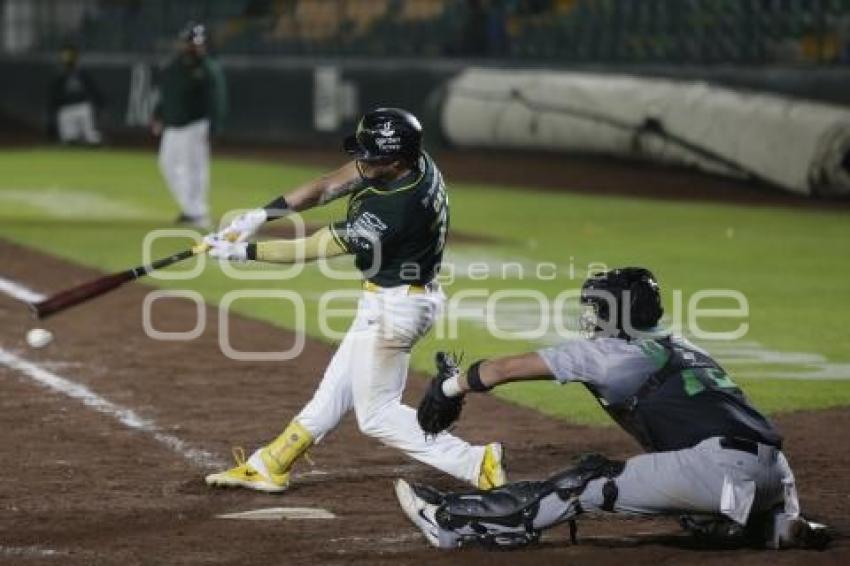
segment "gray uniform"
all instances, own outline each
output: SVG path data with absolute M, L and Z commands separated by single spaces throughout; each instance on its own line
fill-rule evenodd
M 680 422 L 654 423 L 656 430 L 665 426 L 669 429 L 648 432 L 652 439 L 646 439 L 624 426 L 650 453 L 629 459 L 622 473 L 614 479 L 618 492 L 613 511 L 644 514 L 685 514 L 724 515 L 743 525 L 752 512 L 763 512 L 782 502 L 786 491 L 793 491 L 794 477 L 780 448 L 781 439 L 759 414 L 744 416 L 759 420 L 753 431 L 728 417 L 725 422 L 711 423 L 711 415 L 705 415 L 699 396 L 710 393 L 699 377 L 692 377 L 693 370 L 684 370 L 681 384 L 670 381 L 670 387 L 679 387 L 687 417 Z M 618 338 L 601 338 L 593 340 L 575 340 L 539 352 L 557 380 L 564 384 L 575 381 L 585 384 L 607 410 L 630 403 L 650 376 L 660 371 L 669 360 L 669 353 L 655 340 L 626 341 Z M 602 492 L 607 479 L 600 478 L 590 482 L 579 498 L 585 510 L 601 509 L 604 499 Z M 710 383 L 720 390 L 739 391 L 723 370 L 708 367 Z M 683 352 L 709 357 L 707 353 L 682 338 L 674 337 L 669 341 Z M 717 435 L 698 429 L 706 425 L 717 427 Z M 644 397 L 649 398 L 664 395 L 662 387 Z M 662 418 L 670 418 L 675 409 L 665 409 Z M 708 399 L 709 407 L 720 404 L 714 399 Z M 667 445 L 652 446 L 652 441 L 659 441 Z M 652 408 L 653 415 L 661 412 L 661 408 Z
M 725 372 L 707 353 L 679 337 L 659 335 L 654 339 L 628 341 L 614 337 L 571 341 L 538 352 L 560 383 L 579 382 L 586 386 L 609 414 L 648 451 L 621 464 L 599 457 L 541 482 L 520 482 L 486 494 L 448 495 L 438 515 L 440 546 L 455 546 L 469 537 L 508 545 L 535 540 L 541 530 L 573 518 L 583 511 L 609 511 L 632 514 L 689 516 L 698 521 L 705 518 L 743 526 L 755 517 L 781 513 L 790 518 L 800 514 L 793 475 L 781 449 L 782 439 L 766 418 L 753 408 Z

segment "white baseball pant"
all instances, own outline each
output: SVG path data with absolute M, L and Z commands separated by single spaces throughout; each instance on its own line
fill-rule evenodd
M 57 125 L 59 138 L 62 143 L 69 143 L 81 141 L 90 144 L 99 144 L 103 140 L 95 125 L 93 105 L 87 101 L 63 106 L 57 111 Z
M 209 137 L 210 124 L 208 119 L 202 119 L 179 127 L 169 126 L 164 129 L 159 149 L 159 166 L 169 188 L 182 211 L 187 216 L 205 221 L 209 220 L 209 210 L 208 199 L 210 174 L 209 169 L 210 154 Z
M 411 349 L 430 329 L 443 306 L 446 297 L 435 283 L 424 292 L 412 293 L 407 285 L 376 291 L 364 291 L 359 303 L 355 320 L 332 359 L 314 396 L 295 419 L 313 435 L 317 442 L 334 429 L 349 410 L 354 407 L 359 428 L 365 434 L 402 451 L 409 456 L 476 486 L 485 447 L 472 445 L 448 433 L 427 438 L 417 423 L 415 410 L 400 402 L 406 382 Z

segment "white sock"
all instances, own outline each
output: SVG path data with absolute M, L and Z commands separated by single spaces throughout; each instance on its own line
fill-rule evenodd
M 261 454 L 262 448 L 261 448 L 254 451 L 250 457 L 247 462 L 251 467 L 264 477 L 268 479 L 271 477 L 262 459 Z

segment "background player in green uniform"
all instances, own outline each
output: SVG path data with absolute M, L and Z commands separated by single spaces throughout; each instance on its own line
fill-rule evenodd
M 160 76 L 160 100 L 154 111 L 154 119 L 151 126 L 153 133 L 161 136 L 159 155 L 159 166 L 168 186 L 181 210 L 177 221 L 207 228 L 210 223 L 208 199 L 209 181 L 210 136 L 220 129 L 226 112 L 227 102 L 226 84 L 220 67 L 207 53 L 206 28 L 201 24 L 191 23 L 181 32 L 179 51 L 166 65 Z
M 51 134 L 55 134 L 62 143 L 84 143 L 90 145 L 99 145 L 102 141 L 102 137 L 96 126 L 96 114 L 104 105 L 104 97 L 91 75 L 79 66 L 79 51 L 75 45 L 67 45 L 61 52 L 62 70 L 51 82 L 49 97 L 49 129 Z
M 206 237 L 211 256 L 222 259 L 290 262 L 351 254 L 363 276 L 363 291 L 355 320 L 332 359 L 313 398 L 275 440 L 229 470 L 207 476 L 208 485 L 237 486 L 272 492 L 287 489 L 292 464 L 312 445 L 334 429 L 352 407 L 361 431 L 415 458 L 484 490 L 504 484 L 501 444 L 474 446 L 448 433 L 428 438 L 419 427 L 414 410 L 401 403 L 412 348 L 430 329 L 446 298 L 435 280 L 442 257 L 449 220 L 448 204 L 442 175 L 429 155 L 421 150 L 422 129 L 417 119 L 405 110 L 381 108 L 364 115 L 355 134 L 346 140 L 345 148 L 355 159 L 336 171 L 307 184 L 257 210 L 241 215 L 220 233 Z M 308 238 L 250 243 L 246 241 L 264 222 L 329 202 L 343 195 L 351 195 L 346 218 L 320 230 Z

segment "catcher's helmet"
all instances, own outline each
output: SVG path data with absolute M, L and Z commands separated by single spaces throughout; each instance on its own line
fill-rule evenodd
M 582 329 L 590 334 L 617 337 L 628 339 L 631 331 L 643 331 L 654 328 L 663 314 L 659 286 L 655 277 L 648 269 L 637 267 L 627 267 L 614 269 L 592 275 L 583 283 L 580 302 L 591 311 L 582 316 Z
M 412 114 L 404 110 L 395 108 L 378 108 L 367 113 L 361 118 L 355 133 L 344 140 L 344 150 L 358 160 L 374 162 L 402 159 L 413 160 L 420 156 L 422 140 L 422 128 L 418 119 Z
M 207 33 L 206 26 L 199 22 L 193 21 L 189 21 L 180 32 L 179 37 L 182 41 L 198 46 L 202 46 L 206 44 L 207 40 Z

